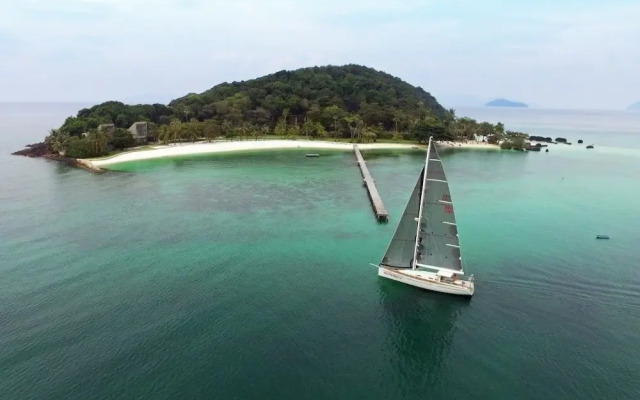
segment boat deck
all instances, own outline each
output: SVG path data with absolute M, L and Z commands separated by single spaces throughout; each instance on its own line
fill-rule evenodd
M 387 221 L 389 214 L 384 205 L 375 185 L 375 181 L 372 177 L 357 145 L 354 144 L 354 150 L 364 181 L 374 212 L 378 221 Z

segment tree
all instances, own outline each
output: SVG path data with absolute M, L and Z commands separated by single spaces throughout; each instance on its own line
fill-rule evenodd
M 64 156 L 66 152 L 68 143 L 70 139 L 70 135 L 66 132 L 54 129 L 51 129 L 49 135 L 45 139 L 45 143 L 49 149 L 58 154 Z
M 66 156 L 74 158 L 85 158 L 95 156 L 92 147 L 90 143 L 86 138 L 82 138 L 74 136 L 71 136 L 67 144 Z
M 505 132 L 503 123 L 499 122 L 495 125 L 493 132 L 487 139 L 488 143 L 495 144 L 499 143 L 503 140 Z
M 500 144 L 501 148 L 505 149 L 524 150 L 528 136 L 528 135 L 521 132 L 513 131 L 506 131 L 503 142 Z
M 301 127 L 301 134 L 308 138 L 309 136 L 313 136 L 313 132 L 315 125 L 315 123 L 310 120 L 305 120 Z
M 148 122 L 147 124 L 148 128 L 148 134 L 147 136 L 150 141 L 154 141 L 154 142 L 158 140 L 159 131 L 158 126 L 156 123 L 152 122 Z
M 274 130 L 274 134 L 277 136 L 286 136 L 287 134 L 286 123 L 284 122 L 284 118 L 280 118 L 278 121 Z
M 174 119 L 171 123 L 170 125 L 171 139 L 174 143 L 180 141 L 181 141 L 182 138 L 184 133 L 183 123 L 179 120 L 178 119 Z
M 109 139 L 109 135 L 103 130 L 99 130 L 95 129 L 90 131 L 87 135 L 86 139 L 90 146 L 92 156 L 100 156 L 106 154 L 108 146 Z
M 222 133 L 225 137 L 230 135 L 230 134 L 232 131 L 233 126 L 229 120 L 227 119 L 226 119 L 222 122 L 221 127 Z
M 322 124 L 318 121 L 314 122 L 314 127 L 312 131 L 314 136 L 319 138 L 323 138 L 327 137 L 328 134 L 326 130 Z
M 126 148 L 135 146 L 136 142 L 130 132 L 125 129 L 117 128 L 113 133 L 110 142 L 116 149 L 122 150 Z
M 263 124 L 261 128 L 261 133 L 264 135 L 269 135 L 271 132 L 270 126 L 266 124 Z
M 298 125 L 294 125 L 287 129 L 286 137 L 289 138 L 297 138 L 300 134 L 300 128 Z
M 217 138 L 220 132 L 220 127 L 215 120 L 210 119 L 203 122 L 203 126 L 202 128 L 205 136 L 210 143 L 213 139 Z
M 261 127 L 256 125 L 252 125 L 250 128 L 251 135 L 252 135 L 257 142 L 258 138 L 264 131 Z
M 456 120 L 454 123 L 457 127 L 455 130 L 455 134 L 453 137 L 454 140 L 475 140 L 476 136 L 477 129 L 477 124 L 476 120 L 467 117 L 463 117 Z
M 284 130 L 286 136 L 288 129 L 287 119 L 289 115 L 290 111 L 290 109 L 289 108 L 285 108 L 282 113 L 282 120 L 284 123 Z
M 366 129 L 362 135 L 362 139 L 363 143 L 374 142 L 376 141 L 377 136 L 375 132 L 370 129 Z
M 351 140 L 359 139 L 363 128 L 364 124 L 362 120 L 359 115 L 355 114 L 351 114 L 344 117 L 345 121 L 350 128 Z
M 434 117 L 428 117 L 417 122 L 413 127 L 412 132 L 414 139 L 419 142 L 424 143 L 428 142 L 430 136 L 435 140 L 450 140 L 450 138 L 447 134 L 444 124 L 442 121 Z
M 483 143 L 486 139 L 486 138 L 494 134 L 494 127 L 491 123 L 487 122 L 483 122 L 479 124 L 478 129 L 478 135 L 482 137 L 482 139 Z
M 251 132 L 250 125 L 247 123 L 245 123 L 240 126 L 237 129 L 238 134 L 240 135 L 242 140 L 244 140 L 244 138 L 249 136 Z
M 167 125 L 161 125 L 159 129 L 158 139 L 164 144 L 168 144 L 172 137 L 172 135 L 171 128 Z

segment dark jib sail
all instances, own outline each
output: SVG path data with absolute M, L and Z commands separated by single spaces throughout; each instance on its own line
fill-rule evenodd
M 397 268 L 411 268 L 414 254 L 416 236 L 417 220 L 419 213 L 424 172 L 424 166 L 419 177 L 393 237 L 381 262 L 381 265 Z
M 425 184 L 420 234 L 420 240 L 417 259 L 418 263 L 435 267 L 459 271 L 462 270 L 462 265 L 457 226 L 449 187 L 439 155 L 433 143 L 428 154 L 427 174 Z

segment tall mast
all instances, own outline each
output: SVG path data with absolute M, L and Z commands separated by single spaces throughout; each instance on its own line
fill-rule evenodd
M 423 207 L 423 203 L 424 193 L 426 189 L 426 182 L 427 172 L 432 142 L 432 136 L 429 139 L 427 152 L 425 162 L 425 167 L 424 171 L 421 191 L 420 196 L 420 204 L 419 211 L 417 219 L 417 225 L 412 265 L 412 269 L 415 270 L 418 263 L 417 258 L 418 248 L 420 241 L 420 224 L 422 219 Z

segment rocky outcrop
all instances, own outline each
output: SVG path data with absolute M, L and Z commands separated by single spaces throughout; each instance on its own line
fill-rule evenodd
M 534 136 L 530 136 L 529 138 L 531 141 L 544 142 L 552 143 L 552 138 L 550 137 Z
M 97 173 L 101 173 L 105 172 L 105 171 L 94 165 L 91 161 L 83 159 L 74 159 L 76 162 L 76 166 L 80 168 L 82 168 L 91 172 Z
M 44 157 L 48 155 L 53 155 L 53 153 L 49 150 L 47 146 L 43 141 L 39 143 L 31 144 L 26 145 L 25 149 L 12 153 L 12 155 L 20 155 L 30 157 Z
M 56 161 L 61 162 L 73 167 L 85 169 L 85 170 L 96 173 L 101 173 L 106 172 L 99 168 L 89 161 L 87 160 L 66 157 L 51 151 L 46 144 L 41 142 L 42 143 L 28 144 L 25 149 L 12 153 L 12 155 L 18 155 L 35 158 L 43 158 Z

